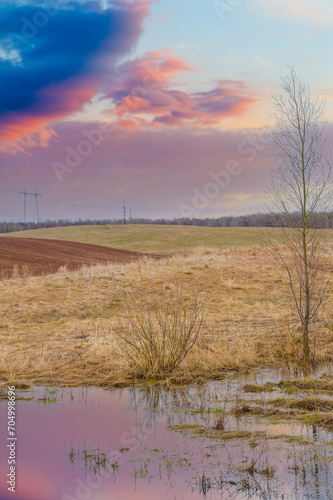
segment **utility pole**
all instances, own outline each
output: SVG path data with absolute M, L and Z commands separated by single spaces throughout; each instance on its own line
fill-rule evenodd
M 39 215 L 38 200 L 38 196 L 41 196 L 41 194 L 38 194 L 37 189 L 36 187 L 35 192 L 35 199 L 36 207 L 37 221 L 39 224 Z
M 35 193 L 30 193 L 26 191 L 25 187 L 24 186 L 23 192 L 19 192 L 19 194 L 23 194 L 24 196 L 24 224 L 26 224 L 26 197 L 29 196 L 34 196 L 35 198 L 36 208 L 37 222 L 39 222 L 39 217 L 38 198 L 38 197 L 43 195 L 39 194 L 37 188 L 35 189 Z
M 130 221 L 132 224 L 132 212 L 130 209 Z
M 126 209 L 125 200 L 123 203 L 123 221 L 125 225 L 126 223 Z

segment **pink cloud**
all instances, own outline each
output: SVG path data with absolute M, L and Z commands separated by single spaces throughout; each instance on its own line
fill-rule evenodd
M 41 137 L 45 138 L 47 134 L 46 125 L 67 115 L 81 108 L 84 104 L 92 98 L 95 92 L 93 82 L 81 82 L 73 81 L 55 85 L 51 85 L 43 89 L 39 93 L 39 97 L 44 100 L 49 100 L 50 104 L 46 111 L 41 111 L 37 114 L 31 114 L 23 115 L 19 113 L 12 113 L 1 128 L 1 139 L 5 141 L 14 141 L 26 135 L 32 135 L 34 131 L 38 131 Z
M 117 68 L 117 75 L 112 82 L 112 87 L 105 96 L 113 99 L 114 105 L 111 113 L 127 121 L 138 123 L 138 118 L 144 116 L 144 125 L 154 127 L 163 125 L 176 127 L 216 125 L 224 119 L 229 117 L 238 116 L 245 113 L 257 100 L 245 83 L 241 81 L 221 80 L 215 82 L 215 87 L 211 90 L 197 93 L 177 89 L 174 87 L 181 85 L 175 80 L 179 73 L 196 71 L 183 60 L 174 56 L 167 51 L 148 52 L 141 57 L 124 63 Z
M 136 0 L 130 4 L 125 0 L 115 0 L 113 5 L 115 18 L 119 26 L 119 33 L 112 30 L 113 15 L 107 23 L 100 21 L 95 26 L 97 40 L 101 39 L 101 44 L 91 43 L 91 52 L 87 53 L 83 50 L 80 56 L 85 63 L 72 70 L 73 62 L 80 45 L 71 49 L 65 58 L 66 70 L 62 80 L 58 76 L 63 66 L 63 59 L 55 57 L 60 69 L 53 68 L 52 58 L 45 56 L 48 65 L 39 65 L 35 73 L 27 67 L 13 68 L 7 77 L 8 82 L 3 83 L 9 94 L 2 97 L 5 103 L 16 103 L 6 107 L 0 119 L 0 151 L 21 152 L 26 145 L 40 144 L 46 146 L 48 142 L 50 125 L 80 110 L 96 95 L 102 92 L 104 99 L 112 99 L 114 109 L 106 111 L 117 119 L 120 126 L 129 131 L 148 128 L 174 127 L 178 128 L 214 126 L 219 124 L 224 119 L 244 114 L 257 100 L 244 82 L 224 80 L 215 81 L 212 89 L 201 92 L 184 91 L 180 88 L 185 83 L 178 81 L 179 74 L 188 74 L 199 70 L 189 66 L 187 62 L 166 50 L 145 53 L 142 57 L 116 65 L 120 58 L 129 53 L 139 38 L 143 27 L 143 23 L 149 12 L 152 0 Z M 58 28 L 51 33 L 40 31 L 41 43 L 46 46 L 55 45 L 55 54 L 58 55 Z M 13 98 L 10 92 L 12 78 L 28 80 L 27 92 L 23 84 L 20 88 L 20 95 Z M 60 21 L 70 14 L 61 11 L 56 19 Z M 100 35 L 99 25 L 103 26 L 105 33 Z M 95 19 L 97 13 L 93 12 L 91 16 Z

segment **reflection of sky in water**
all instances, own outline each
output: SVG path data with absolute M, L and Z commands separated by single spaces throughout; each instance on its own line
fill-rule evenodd
M 325 489 L 332 487 L 332 460 L 324 460 L 325 454 L 331 458 L 333 446 L 325 445 L 325 441 L 332 441 L 332 435 L 318 428 L 314 437 L 312 427 L 288 423 L 270 424 L 247 417 L 237 420 L 229 415 L 225 417 L 225 431 L 247 430 L 254 431 L 269 431 L 271 436 L 294 435 L 317 439 L 320 446 L 315 450 L 313 446 L 286 442 L 284 438 L 273 439 L 257 438 L 250 440 L 233 439 L 227 440 L 214 440 L 206 438 L 192 438 L 184 433 L 168 429 L 169 425 L 189 424 L 209 426 L 212 430 L 221 414 L 205 411 L 217 408 L 228 408 L 233 404 L 239 382 L 231 381 L 227 383 L 213 382 L 204 386 L 180 389 L 129 389 L 110 391 L 99 389 L 57 389 L 55 395 L 48 394 L 46 389 L 38 388 L 34 394 L 35 400 L 47 394 L 50 399 L 57 398 L 58 402 L 50 403 L 17 401 L 18 444 L 17 449 L 17 491 L 15 496 L 8 491 L 3 479 L 8 470 L 6 463 L 7 451 L 3 445 L 0 451 L 2 479 L 0 489 L 0 500 L 58 500 L 115 500 L 197 499 L 204 498 L 203 489 L 207 499 L 224 498 L 249 498 L 271 498 L 282 498 L 283 493 L 289 498 L 331 498 Z M 0 410 L 1 422 L 6 423 L 7 404 L 3 400 Z M 251 474 L 245 470 L 254 460 L 256 471 Z M 257 394 L 257 399 L 272 398 L 272 394 Z M 263 471 L 274 468 L 274 478 Z M 97 449 L 100 454 L 100 465 L 96 466 Z M 314 459 L 315 451 L 320 458 Z M 102 453 L 107 455 L 104 463 Z

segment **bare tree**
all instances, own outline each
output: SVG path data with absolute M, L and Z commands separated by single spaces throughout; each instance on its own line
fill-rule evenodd
M 293 68 L 290 68 L 289 74 L 281 80 L 283 93 L 273 96 L 276 121 L 276 127 L 273 134 L 273 151 L 278 164 L 272 174 L 269 208 L 280 220 L 285 243 L 289 249 L 288 256 L 278 247 L 274 247 L 274 254 L 286 273 L 290 288 L 292 300 L 301 323 L 303 351 L 303 365 L 306 370 L 310 367 L 312 355 L 309 340 L 309 329 L 324 299 L 327 287 L 320 256 L 326 232 L 321 229 L 323 225 L 323 215 L 326 211 L 331 189 L 331 162 L 326 151 L 326 144 L 323 134 L 324 126 L 321 121 L 324 111 L 324 102 L 317 98 L 313 100 L 308 86 L 296 74 Z

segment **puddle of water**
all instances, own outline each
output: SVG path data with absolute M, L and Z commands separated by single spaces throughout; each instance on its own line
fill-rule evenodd
M 286 421 L 277 423 L 247 416 L 238 418 L 228 413 L 238 396 L 253 400 L 272 399 L 272 393 L 246 395 L 241 390 L 245 383 L 242 379 L 230 378 L 223 382 L 210 382 L 204 385 L 179 388 L 142 388 L 107 391 L 96 388 L 59 389 L 33 388 L 32 392 L 21 393 L 26 397 L 33 396 L 35 401 L 17 401 L 17 485 L 16 500 L 105 500 L 207 499 L 248 498 L 329 499 L 333 497 L 333 434 L 320 428 Z M 7 473 L 7 450 L 4 443 L 0 450 L 2 475 Z M 0 500 L 8 500 L 13 498 L 2 479 L 0 490 Z M 1 422 L 6 423 L 7 403 L 2 401 L 0 407 Z M 261 375 L 260 383 L 265 383 L 270 374 Z

